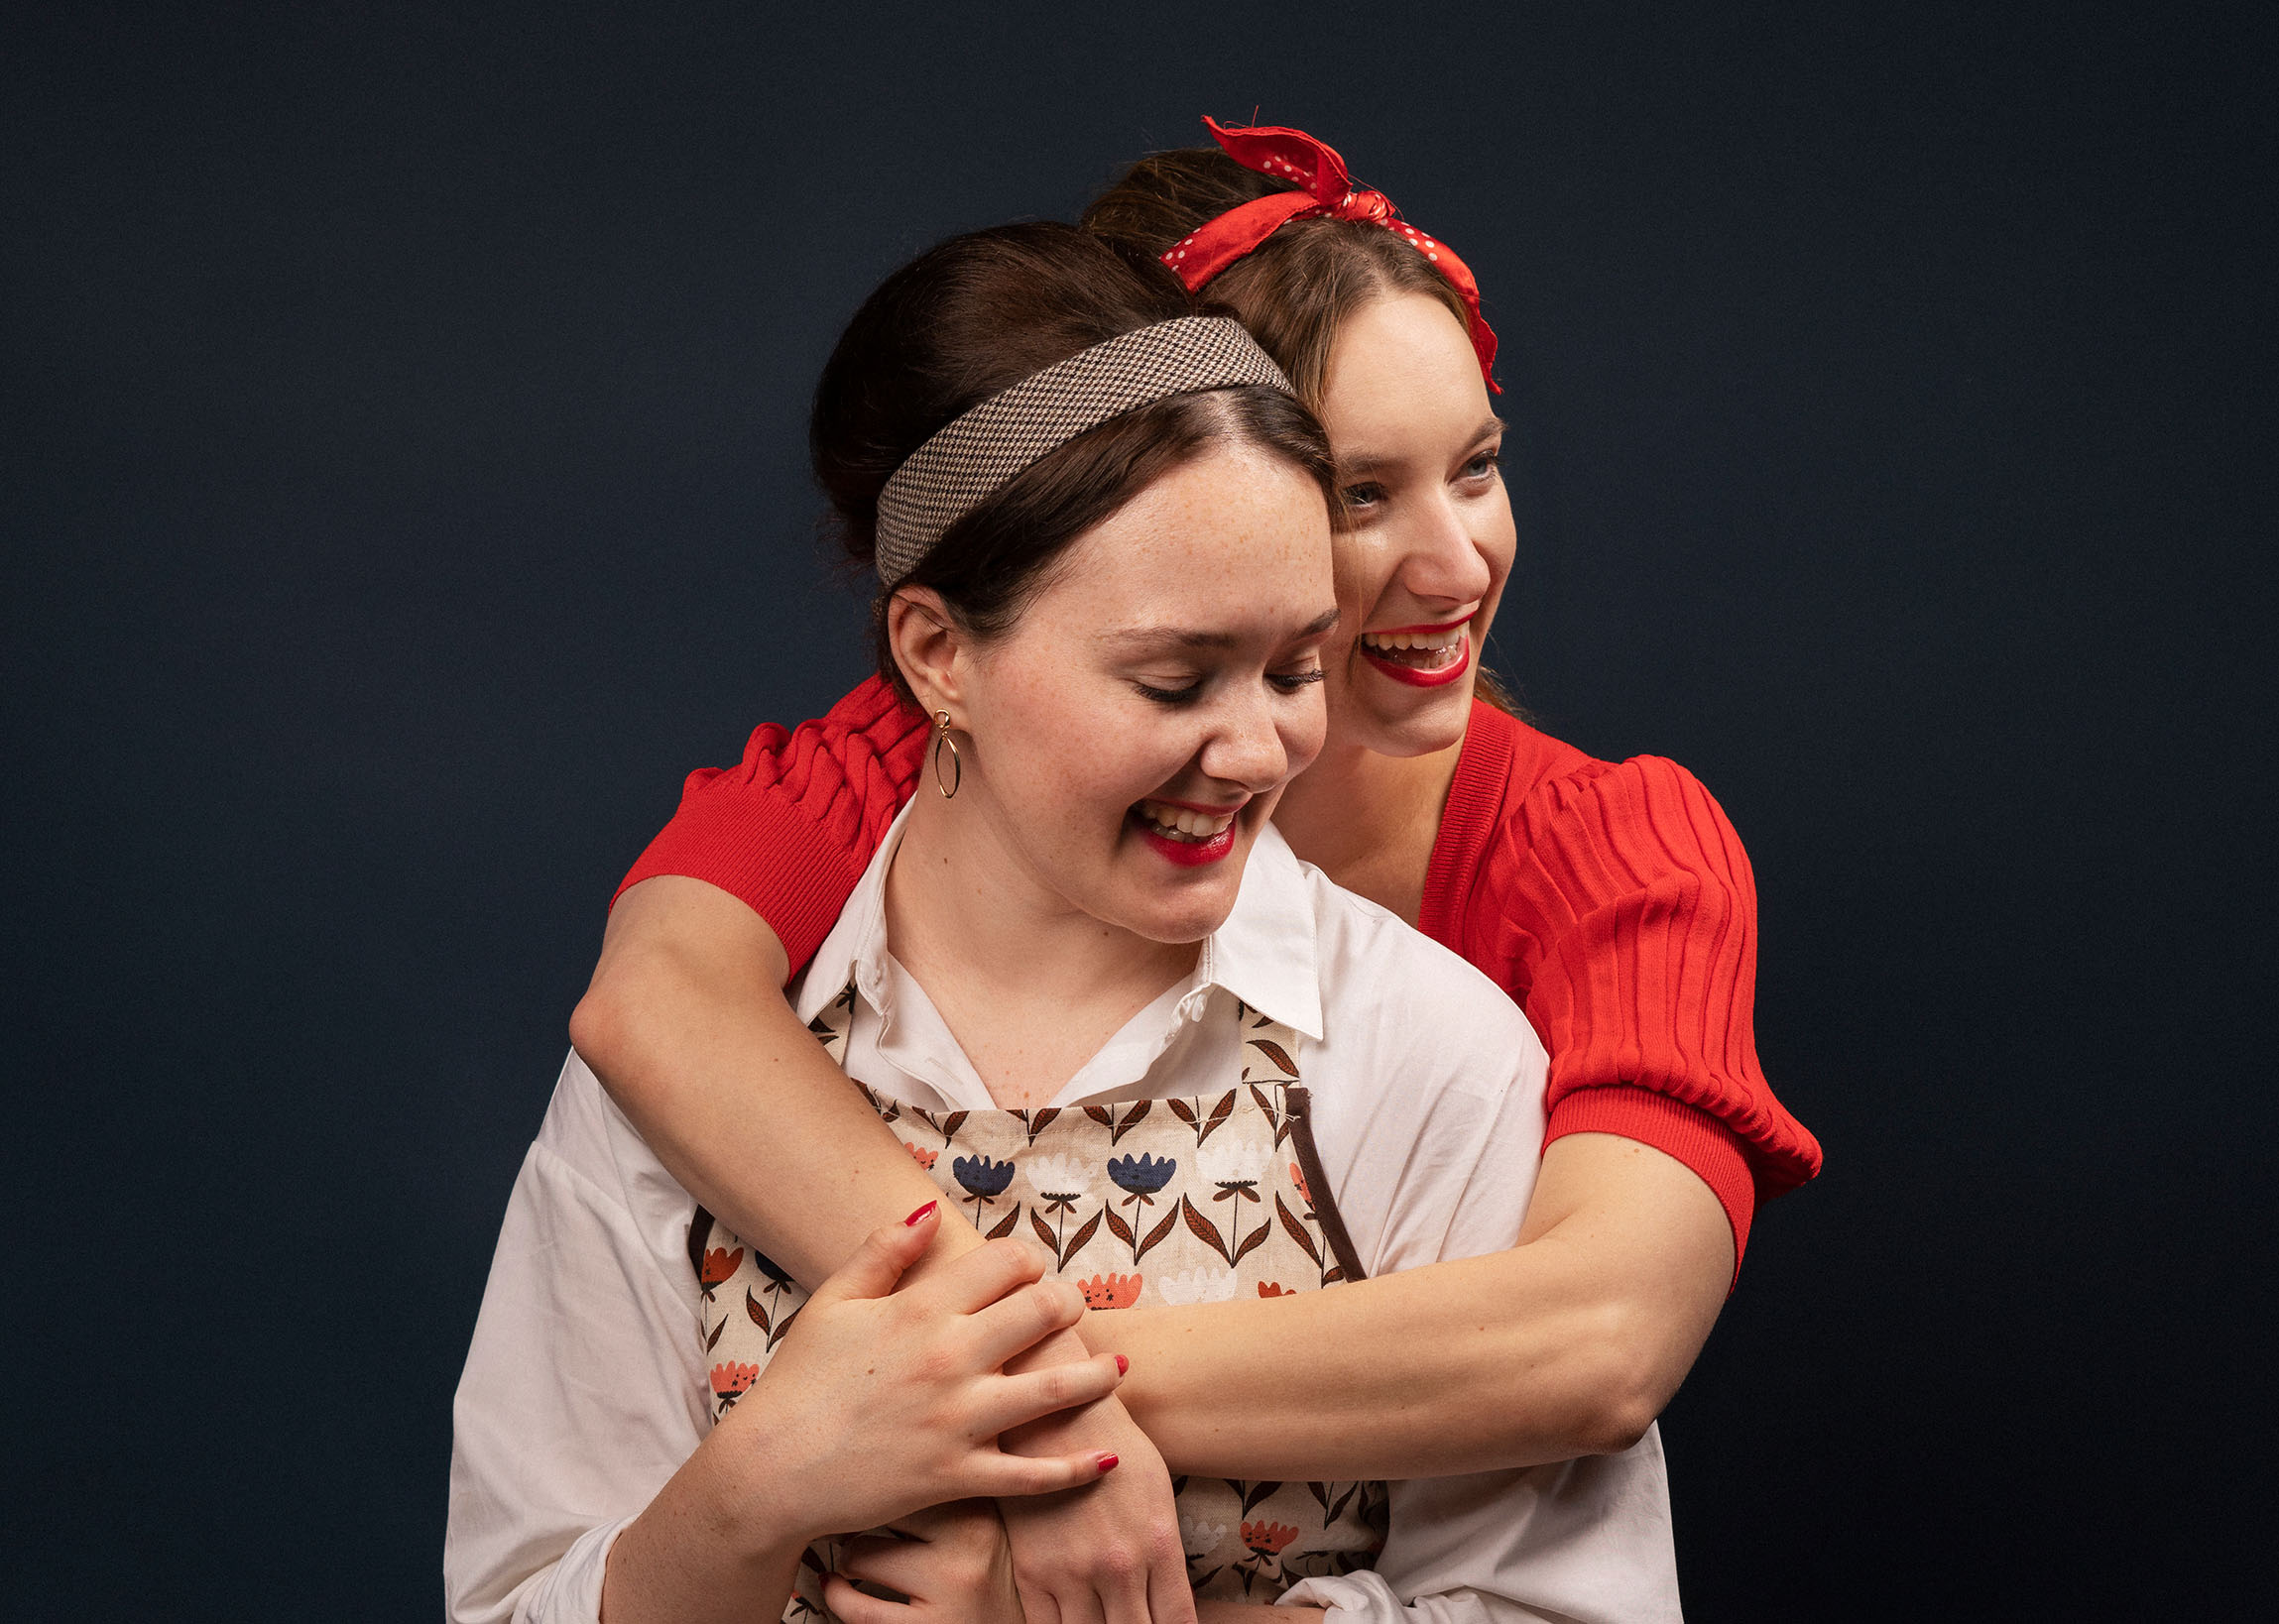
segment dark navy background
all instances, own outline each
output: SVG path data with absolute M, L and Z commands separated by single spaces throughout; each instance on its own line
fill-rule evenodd
M 1549 729 L 1602 756 L 1664 753 L 1697 769 L 1748 839 L 1763 896 L 1760 1048 L 1783 1098 L 1827 1141 L 1828 1176 L 1762 1215 L 1738 1297 L 1665 1424 L 1691 1615 L 1698 1620 L 2227 1617 L 2267 1599 L 2271 1254 L 2270 595 L 2258 568 L 2273 527 L 2273 42 L 2268 7 L 1426 7 L 1394 27 L 1362 6 L 647 7 L 590 1 L 546 7 L 48 8 L 0 48 L 0 692 L 5 692 L 4 1226 L 8 1366 L 0 1612 L 30 1620 L 434 1617 L 451 1393 L 513 1172 L 545 1102 L 614 885 L 696 764 L 730 761 L 757 721 L 813 713 L 862 672 L 858 599 L 823 567 L 802 458 L 804 399 L 834 331 L 877 278 L 934 238 L 1020 214 L 1067 214 L 1131 156 L 1199 139 L 1200 112 L 1313 128 L 1476 268 L 1501 338 L 1522 547 L 1496 653 Z

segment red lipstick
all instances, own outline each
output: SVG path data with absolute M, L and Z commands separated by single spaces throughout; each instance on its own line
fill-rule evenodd
M 1172 864 L 1187 868 L 1207 866 L 1225 859 L 1233 850 L 1237 825 L 1234 818 L 1249 801 L 1235 807 L 1214 807 L 1151 796 L 1147 800 L 1161 805 L 1175 807 L 1207 817 L 1230 817 L 1228 825 L 1216 834 L 1200 841 L 1176 839 L 1160 830 L 1135 806 L 1128 815 L 1131 823 L 1145 843 Z
M 1230 855 L 1234 846 L 1235 825 L 1231 824 L 1218 834 L 1199 842 L 1178 841 L 1157 832 L 1143 819 L 1137 819 L 1142 840 L 1170 863 L 1182 867 L 1202 867 L 1221 861 Z
M 1463 677 L 1470 667 L 1472 655 L 1468 637 L 1458 643 L 1460 658 L 1444 668 L 1427 671 L 1414 668 L 1377 654 L 1365 645 L 1356 643 L 1357 651 L 1377 669 L 1395 680 L 1411 686 L 1430 688 L 1446 685 Z M 1406 630 L 1419 632 L 1441 630 L 1445 628 L 1415 628 Z

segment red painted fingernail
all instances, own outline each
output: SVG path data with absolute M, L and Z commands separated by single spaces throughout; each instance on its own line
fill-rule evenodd
M 905 1226 L 913 1226 L 936 1208 L 939 1200 L 928 1202 L 913 1212 L 903 1220 Z
M 1120 1353 L 1115 1356 L 1120 1377 L 1128 1372 L 1130 1367 L 1130 1361 L 1127 1356 Z
M 1103 1451 L 1098 1455 L 1098 1470 L 1103 1474 L 1116 1467 L 1119 1463 L 1120 1457 L 1115 1453 Z

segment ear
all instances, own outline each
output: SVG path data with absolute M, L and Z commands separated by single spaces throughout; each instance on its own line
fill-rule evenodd
M 928 715 L 947 710 L 954 718 L 961 714 L 966 672 L 974 650 L 970 638 L 961 631 L 937 592 L 924 586 L 899 588 L 885 609 L 889 647 L 920 706 Z

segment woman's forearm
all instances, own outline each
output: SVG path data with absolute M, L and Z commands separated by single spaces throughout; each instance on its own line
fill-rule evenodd
M 1277 1300 L 1091 1315 L 1084 1334 L 1095 1350 L 1127 1353 L 1134 1368 L 1120 1395 L 1176 1471 L 1291 1479 L 1428 1475 L 1537 1463 L 1625 1449 L 1670 1399 L 1705 1339 L 1732 1276 L 1732 1230 L 1716 1198 L 1689 1168 L 1632 1140 L 1580 1133 L 1549 1147 L 1518 1246 L 1503 1252 Z M 573 1042 L 673 1175 L 728 1224 L 810 1287 L 844 1260 L 871 1230 L 935 1198 L 937 1190 L 783 1001 L 783 952 L 766 923 L 740 901 L 701 881 L 662 876 L 630 888 L 615 908 L 593 985 L 572 1020 Z M 973 1225 L 948 1214 L 928 1264 L 981 1244 Z M 1058 1345 L 1037 1351 L 1050 1363 L 1082 1351 Z
M 601 1608 L 601 1624 L 736 1624 L 779 1617 L 788 1600 L 806 1539 L 787 1518 L 772 1519 L 715 1442 L 715 1433 L 682 1466 L 642 1513 L 618 1535 L 607 1558 Z
M 1094 1350 L 1127 1353 L 1133 1370 L 1119 1395 L 1176 1472 L 1286 1480 L 1438 1475 L 1541 1463 L 1627 1449 L 1668 1402 L 1706 1339 L 1732 1276 L 1732 1229 L 1715 1195 L 1684 1165 L 1635 1141 L 1592 1133 L 1562 1138 L 1549 1148 L 1519 1245 L 1490 1256 L 1440 1263 L 1346 1286 L 1269 1300 L 1089 1315 L 1084 1330 Z
M 572 1042 L 674 1178 L 728 1225 L 810 1289 L 853 1253 L 871 1231 L 938 1196 L 935 1187 L 790 1009 L 783 996 L 784 953 L 767 922 L 731 895 L 699 880 L 661 875 L 628 889 L 612 913 L 592 985 L 571 1018 Z M 982 1243 L 974 1227 L 953 1210 L 946 1214 L 928 1263 L 958 1255 Z
M 1088 1316 L 1085 1337 L 1094 1350 L 1125 1352 L 1133 1361 L 1123 1400 L 1174 1471 L 1243 1479 L 1329 1480 L 1439 1475 L 1540 1463 L 1624 1448 L 1651 1417 L 1643 1405 L 1625 1406 L 1592 1379 L 1608 1365 L 1598 1314 L 1580 1302 L 1563 1312 L 1539 1301 L 1514 1314 L 1507 1293 L 1537 1261 L 1515 1249 L 1498 1256 L 1437 1264 L 1350 1287 L 1269 1300 Z

